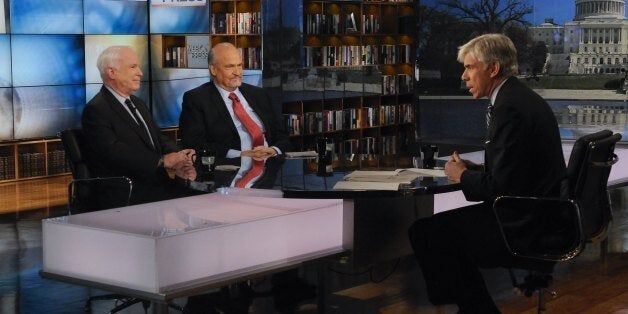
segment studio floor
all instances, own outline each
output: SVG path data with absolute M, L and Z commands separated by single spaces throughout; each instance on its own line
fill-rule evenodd
M 0 313 L 83 313 L 84 302 L 90 295 L 100 295 L 107 292 L 46 279 L 39 276 L 42 265 L 41 219 L 63 214 L 63 191 L 66 178 L 61 177 L 51 181 L 46 188 L 47 198 L 35 197 L 31 200 L 24 199 L 26 194 L 16 195 L 17 191 L 37 190 L 43 187 L 15 187 L 0 186 L 2 213 L 0 217 Z M 557 268 L 553 287 L 558 297 L 548 299 L 548 313 L 599 313 L 628 314 L 628 188 L 624 187 L 611 192 L 614 219 L 610 234 L 609 253 L 605 262 L 599 257 L 599 245 L 589 245 L 583 254 L 568 262 L 560 263 Z M 412 258 L 408 257 L 363 271 L 351 274 L 334 271 L 333 262 L 326 273 L 328 286 L 332 292 L 327 299 L 325 311 L 329 313 L 457 313 L 456 306 L 433 307 L 426 300 L 420 271 Z M 536 313 L 536 297 L 515 296 L 506 269 L 492 269 L 484 271 L 488 287 L 503 313 Z M 254 300 L 249 313 L 274 313 L 272 299 L 268 297 L 261 297 Z M 115 306 L 114 301 L 100 301 L 93 303 L 93 313 L 106 313 Z M 317 313 L 316 300 L 302 302 L 296 313 Z M 303 277 L 315 284 L 317 278 L 314 269 L 306 266 L 300 270 Z M 137 304 L 120 313 L 144 313 L 142 306 Z M 185 305 L 186 298 L 174 300 L 178 305 Z M 265 278 L 256 281 L 259 287 L 266 285 Z M 22 206 L 11 211 L 10 206 Z M 22 198 L 18 202 L 10 198 Z

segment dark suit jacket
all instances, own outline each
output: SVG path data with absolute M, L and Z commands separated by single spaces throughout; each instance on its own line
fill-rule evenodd
M 229 149 L 240 150 L 240 138 L 223 100 L 217 88 L 213 82 L 208 82 L 185 93 L 183 97 L 182 110 L 179 121 L 179 131 L 183 146 L 197 149 L 203 147 L 207 147 L 213 149 L 218 157 L 225 157 Z M 276 146 L 284 153 L 289 150 L 290 144 L 282 119 L 276 114 L 269 95 L 261 88 L 244 83 L 238 88 L 251 107 L 260 118 L 265 127 L 265 138 L 270 146 Z
M 159 160 L 163 154 L 176 151 L 176 147 L 163 141 L 158 127 L 154 121 L 145 103 L 140 99 L 132 95 L 131 99 L 147 124 L 155 145 L 154 150 L 146 134 L 123 107 L 109 90 L 103 86 L 100 91 L 88 103 L 83 112 L 82 121 L 83 129 L 90 145 L 88 154 L 93 175 L 102 177 L 117 176 L 126 176 L 133 180 L 134 188 L 133 203 L 165 199 L 162 195 L 154 195 L 162 193 L 165 187 L 169 187 L 173 182 L 163 167 L 158 167 Z
M 492 202 L 497 196 L 504 195 L 533 196 L 559 196 L 561 182 L 565 176 L 565 164 L 557 122 L 551 108 L 541 97 L 512 76 L 503 84 L 496 97 L 485 150 L 485 171 L 468 170 L 464 172 L 461 178 L 462 190 L 467 200 Z

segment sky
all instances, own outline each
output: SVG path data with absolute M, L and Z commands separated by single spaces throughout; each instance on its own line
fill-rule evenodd
M 526 17 L 531 24 L 536 25 L 543 23 L 546 18 L 554 18 L 554 22 L 561 25 L 567 22 L 572 21 L 575 15 L 575 0 L 523 0 L 528 2 L 533 7 L 534 11 Z M 438 0 L 419 0 L 422 4 L 431 5 L 435 4 Z

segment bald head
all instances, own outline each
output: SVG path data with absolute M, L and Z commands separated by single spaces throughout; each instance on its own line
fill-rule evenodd
M 208 60 L 210 72 L 214 83 L 220 87 L 228 91 L 233 91 L 241 85 L 242 81 L 242 72 L 243 68 L 242 61 L 239 51 L 233 44 L 224 42 L 213 46 L 208 55 Z

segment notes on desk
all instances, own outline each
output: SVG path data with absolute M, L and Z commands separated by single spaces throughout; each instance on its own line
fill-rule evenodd
M 317 152 L 313 151 L 304 151 L 302 152 L 286 152 L 285 154 L 287 159 L 309 159 L 318 157 L 318 156 Z
M 348 181 L 338 181 L 333 188 L 335 190 L 399 190 L 399 183 L 389 182 L 370 182 Z
M 411 168 L 407 168 L 409 169 L 404 169 L 402 170 L 409 171 L 415 173 L 416 173 L 420 176 L 427 177 L 446 177 L 445 172 L 444 174 L 444 169 L 431 169 Z
M 401 184 L 408 185 L 421 177 L 445 177 L 444 170 L 440 169 L 422 169 L 411 168 L 407 169 L 399 169 L 392 171 L 371 171 L 357 170 L 347 174 L 344 178 L 345 181 L 340 181 L 335 185 L 333 189 L 362 190 L 398 190 Z

